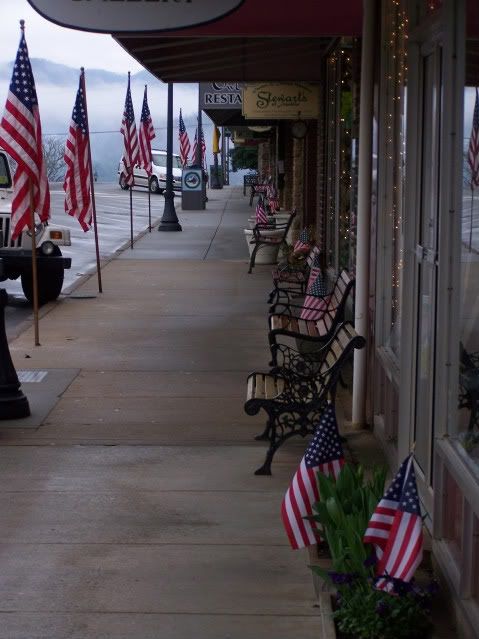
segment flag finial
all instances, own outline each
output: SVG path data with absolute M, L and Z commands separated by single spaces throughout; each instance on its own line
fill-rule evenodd
M 22 19 L 18 22 L 20 22 L 20 27 L 23 32 L 25 29 L 25 21 L 26 20 Z

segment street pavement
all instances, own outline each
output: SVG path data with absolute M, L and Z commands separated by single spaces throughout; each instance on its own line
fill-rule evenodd
M 20 379 L 42 378 L 22 385 L 33 412 L 30 419 L 0 422 L 0 545 L 2 556 L 0 575 L 0 639 L 298 639 L 321 638 L 320 615 L 306 552 L 290 550 L 280 519 L 281 499 L 303 453 L 305 442 L 291 440 L 276 453 L 272 477 L 257 477 L 252 473 L 264 460 L 266 445 L 253 439 L 264 425 L 264 416 L 248 417 L 243 410 L 248 372 L 267 369 L 266 296 L 270 282 L 270 266 L 260 266 L 247 275 L 247 249 L 243 233 L 250 210 L 239 188 L 210 191 L 207 211 L 179 211 L 182 233 L 145 233 L 131 251 L 128 247 L 102 267 L 103 293 L 98 294 L 94 275 L 83 280 L 58 302 L 41 309 L 40 346 L 35 347 L 31 325 L 9 344 Z

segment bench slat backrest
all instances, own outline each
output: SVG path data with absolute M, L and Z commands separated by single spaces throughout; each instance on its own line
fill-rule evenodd
M 337 325 L 344 320 L 345 309 L 348 296 L 354 285 L 355 281 L 350 275 L 348 271 L 343 270 L 337 278 L 329 299 L 326 309 L 322 318 L 316 321 L 317 328 L 320 335 L 325 335 Z
M 331 340 L 327 344 L 321 351 L 324 355 L 317 384 L 318 391 L 321 395 L 331 390 L 335 387 L 342 367 L 355 348 L 362 348 L 365 344 L 365 339 L 357 334 L 351 322 L 345 322 L 339 326 Z

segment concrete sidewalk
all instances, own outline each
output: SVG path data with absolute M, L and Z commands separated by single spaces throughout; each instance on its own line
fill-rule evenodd
M 94 277 L 41 317 L 39 347 L 34 348 L 31 328 L 9 345 L 17 370 L 46 371 L 43 380 L 22 385 L 34 413 L 31 419 L 0 423 L 0 512 L 0 638 L 11 639 L 303 639 L 320 638 L 320 620 L 305 552 L 291 551 L 279 517 L 281 498 L 304 450 L 304 441 L 290 441 L 276 454 L 272 477 L 255 477 L 252 472 L 263 463 L 266 447 L 252 438 L 263 428 L 264 417 L 250 418 L 243 411 L 247 373 L 267 368 L 266 295 L 270 281 L 270 267 L 257 267 L 252 275 L 247 275 L 247 248 L 242 232 L 251 209 L 239 188 L 210 191 L 207 212 L 179 212 L 183 233 L 149 233 L 102 269 L 104 293 L 98 296 Z

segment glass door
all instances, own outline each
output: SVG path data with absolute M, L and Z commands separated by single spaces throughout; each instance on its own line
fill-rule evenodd
M 416 197 L 417 207 L 416 247 L 414 252 L 416 289 L 415 294 L 416 308 L 414 329 L 416 345 L 413 439 L 415 443 L 415 457 L 424 475 L 424 481 L 427 486 L 431 486 L 432 472 L 432 452 L 434 433 L 435 375 L 438 257 L 439 197 L 441 113 L 441 46 L 429 43 L 421 46 L 420 57 L 419 86 L 420 126 L 421 132 L 417 144 L 417 165 L 419 172 Z

